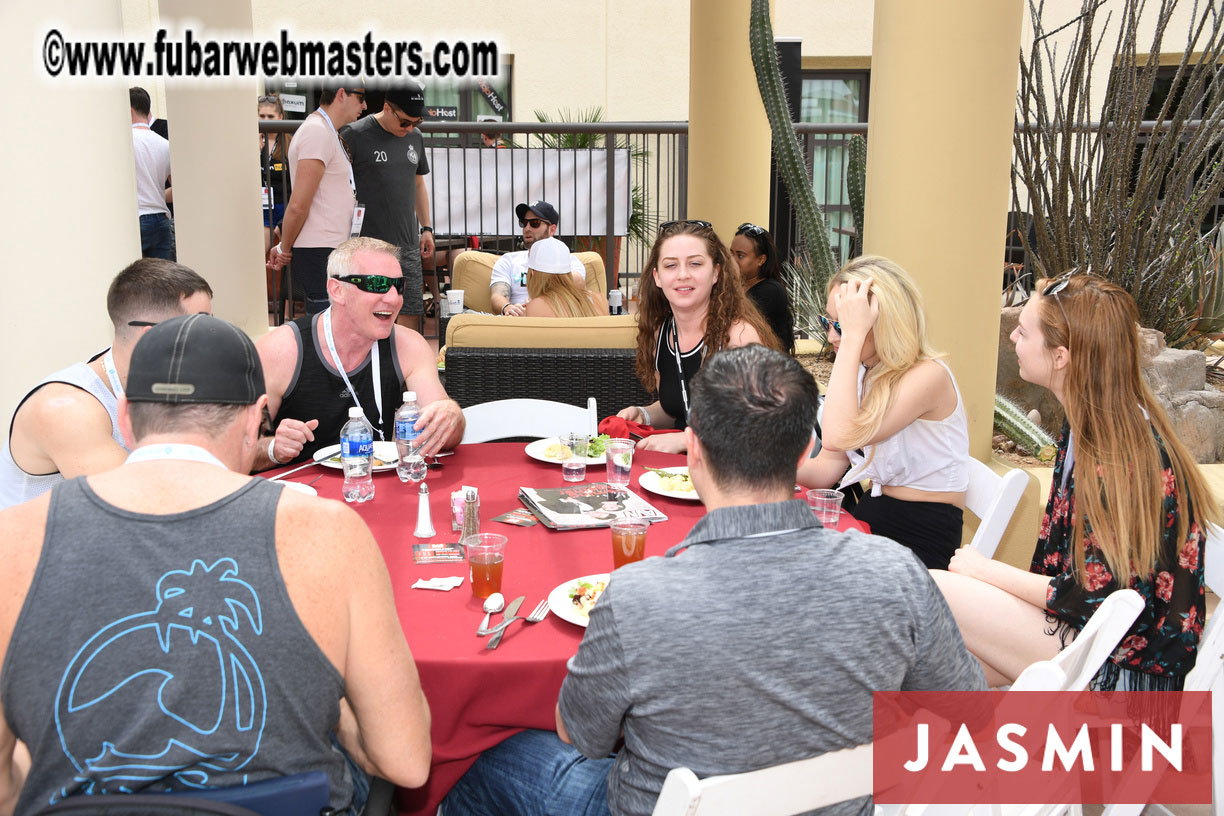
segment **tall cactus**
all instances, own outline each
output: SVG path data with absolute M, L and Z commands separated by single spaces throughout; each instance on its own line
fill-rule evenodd
M 866 139 L 860 134 L 854 134 L 849 139 L 847 145 L 847 189 L 849 202 L 856 232 L 856 241 L 859 252 L 851 254 L 859 254 L 862 250 L 864 233 L 865 189 L 867 146 Z
M 750 25 L 749 31 L 751 57 L 762 99 L 770 125 L 777 164 L 794 206 L 815 278 L 816 289 L 821 291 L 838 268 L 830 246 L 829 233 L 822 209 L 816 200 L 790 116 L 786 93 L 777 60 L 769 10 L 769 0 L 751 0 Z
M 996 394 L 994 404 L 994 422 L 1007 437 L 1042 461 L 1051 461 L 1055 452 L 1055 440 L 1040 426 L 1031 420 L 1020 406 L 1000 394 Z

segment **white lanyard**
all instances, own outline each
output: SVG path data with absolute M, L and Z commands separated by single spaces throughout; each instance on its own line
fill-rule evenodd
M 178 460 L 191 461 L 215 465 L 224 469 L 228 470 L 227 466 L 215 456 L 203 448 L 194 445 L 178 443 L 167 443 L 139 447 L 130 453 L 124 464 L 163 460 Z
M 322 108 L 318 108 L 317 111 L 333 131 L 342 153 L 345 157 L 349 175 L 350 186 L 356 198 L 356 193 L 355 180 L 352 165 L 348 158 L 348 153 L 343 142 L 339 136 L 338 132 L 328 114 Z
M 674 316 L 671 319 L 671 337 L 673 354 L 677 365 L 682 398 L 684 407 L 686 425 L 689 412 L 689 399 L 687 391 L 686 377 L 685 377 L 681 355 L 679 349 L 678 333 Z
M 123 386 L 120 380 L 114 363 L 112 349 L 108 349 L 103 358 L 103 364 L 113 392 L 117 398 L 122 398 L 125 393 Z
M 322 319 L 324 338 L 334 363 L 351 395 L 356 406 L 365 414 L 365 409 L 361 404 L 355 389 L 352 385 L 346 372 L 345 367 L 336 350 L 331 327 L 331 306 L 323 312 Z M 378 410 L 378 423 L 374 427 L 378 434 L 380 440 L 384 439 L 382 427 L 383 413 L 380 373 L 380 357 L 378 344 L 376 340 L 371 346 L 371 368 L 376 406 Z

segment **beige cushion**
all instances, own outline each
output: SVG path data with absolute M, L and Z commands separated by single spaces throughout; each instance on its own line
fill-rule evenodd
M 463 289 L 465 307 L 475 311 L 489 313 L 493 312 L 490 294 L 491 274 L 493 266 L 500 256 L 487 252 L 469 250 L 461 253 L 452 260 L 452 289 Z M 602 256 L 595 252 L 579 252 L 574 254 L 586 268 L 586 289 L 603 295 L 605 288 L 605 269 Z
M 447 325 L 446 342 L 447 347 L 550 348 L 635 348 L 637 336 L 637 315 L 604 316 L 592 318 L 548 318 L 506 317 L 494 315 L 460 314 L 451 319 Z

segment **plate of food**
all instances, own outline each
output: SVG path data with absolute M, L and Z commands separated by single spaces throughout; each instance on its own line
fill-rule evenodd
M 645 490 L 661 495 L 677 499 L 698 501 L 699 497 L 689 475 L 687 466 L 676 466 L 662 469 L 646 468 L 644 473 L 639 477 L 638 483 Z
M 558 464 L 569 457 L 571 451 L 556 437 L 551 437 L 534 441 L 527 444 L 525 451 L 527 455 L 539 461 Z M 600 465 L 605 463 L 605 456 L 604 447 L 609 438 L 607 434 L 602 434 L 589 440 L 588 453 L 586 464 L 591 465 Z
M 548 597 L 549 609 L 559 618 L 584 628 L 588 626 L 590 610 L 603 592 L 610 576 L 607 572 L 580 577 L 563 583 L 552 590 Z
M 395 469 L 398 463 L 398 454 L 395 442 L 385 441 L 374 441 L 373 446 L 374 451 L 373 472 L 382 472 Z M 339 469 L 343 467 L 340 454 L 340 445 L 336 444 L 319 449 L 313 455 L 314 460 L 324 466 Z

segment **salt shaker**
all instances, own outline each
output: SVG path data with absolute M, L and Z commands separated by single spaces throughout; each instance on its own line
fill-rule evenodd
M 428 486 L 422 481 L 419 491 L 417 524 L 414 535 L 419 538 L 430 538 L 437 534 L 432 522 Z
M 465 501 L 462 528 L 460 538 L 461 542 L 469 536 L 479 533 L 480 524 L 479 515 L 478 495 L 476 489 L 469 489 L 465 495 Z

